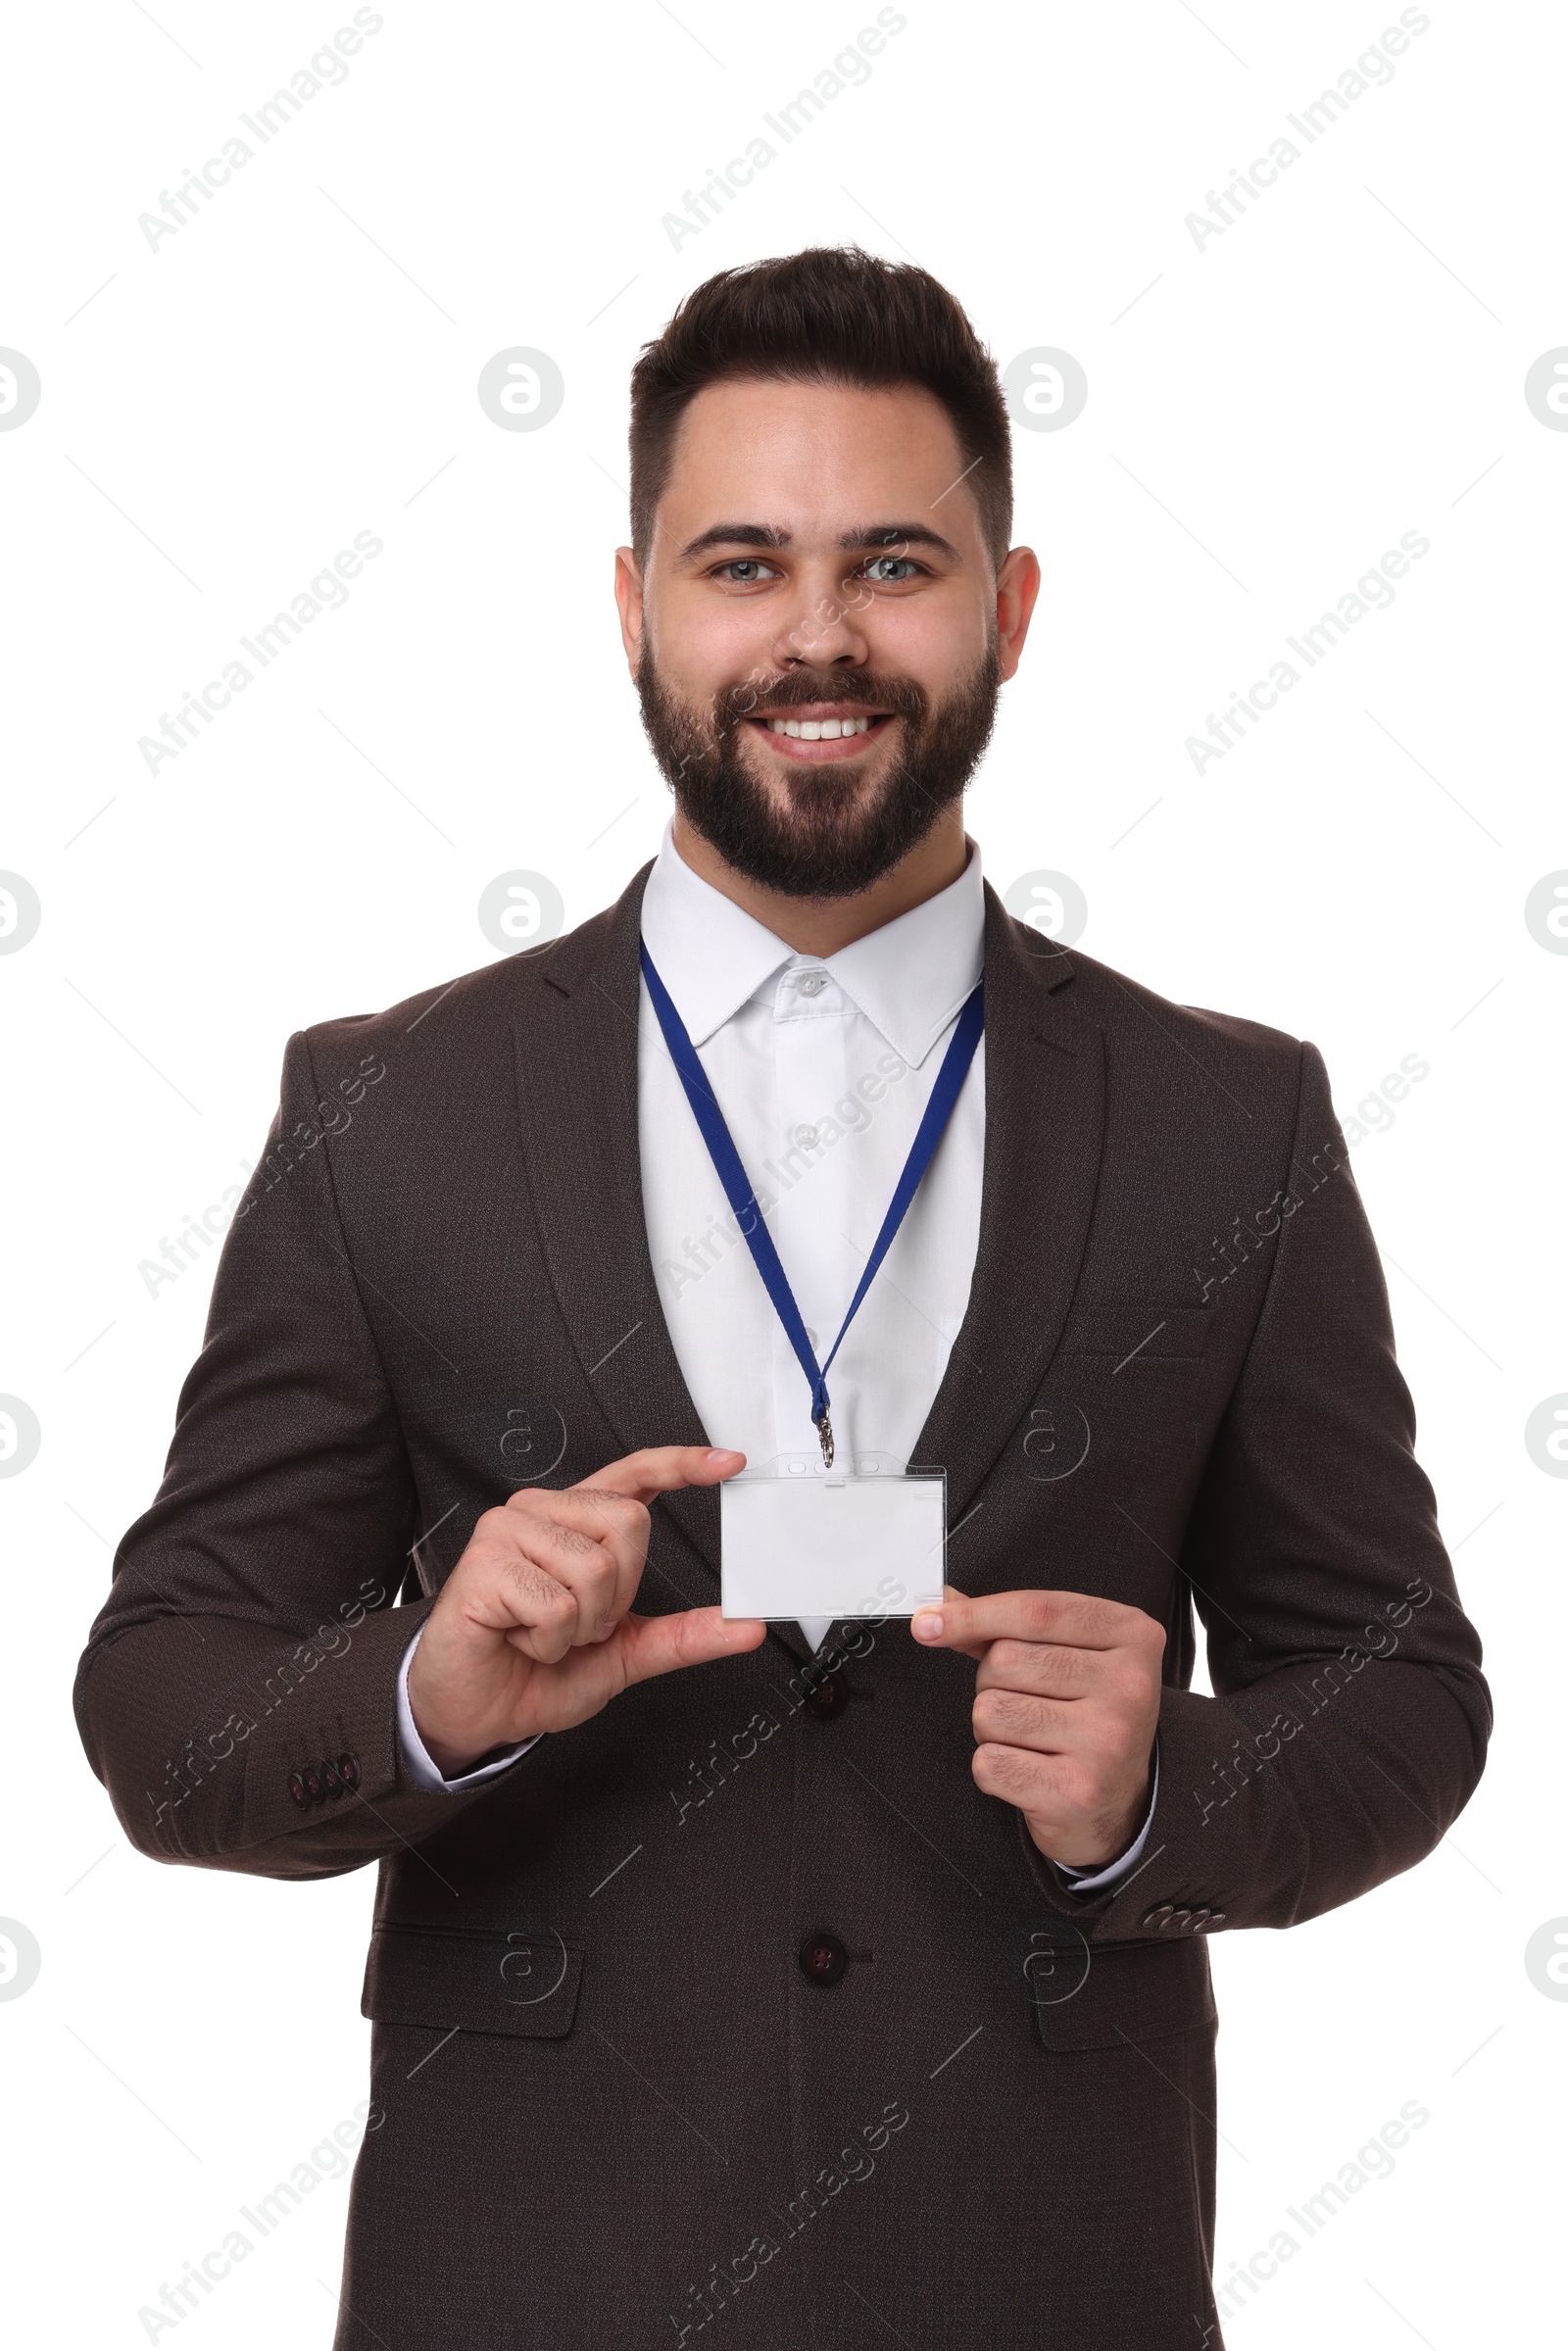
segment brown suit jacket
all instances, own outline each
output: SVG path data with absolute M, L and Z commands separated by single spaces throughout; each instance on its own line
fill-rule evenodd
M 638 876 L 617 905 L 568 936 L 374 1015 L 325 1023 L 289 1041 L 277 1122 L 229 1234 L 158 1498 L 125 1538 L 76 1683 L 81 1738 L 133 1843 L 153 1858 L 301 1879 L 380 1864 L 364 2007 L 374 2023 L 371 2125 L 354 2178 L 339 2351 L 679 2345 L 714 2327 L 735 2351 L 846 2351 L 894 2334 L 958 2351 L 1025 2344 L 1128 2351 L 1219 2341 L 1211 2291 L 1214 2018 L 1204 1936 L 1312 1917 L 1420 1860 L 1464 1806 L 1482 1768 L 1490 1703 L 1413 1445 L 1381 1273 L 1316 1050 L 1257 1024 L 1180 1006 L 1012 921 L 987 893 L 987 1110 L 982 1229 L 968 1310 L 915 1455 L 949 1471 L 950 1578 L 970 1592 L 1057 1585 L 1138 1605 L 1168 1627 L 1156 1812 L 1142 1866 L 1113 1893 L 1076 1900 L 970 1770 L 973 1666 L 916 1650 L 902 1623 L 842 1628 L 815 1664 L 790 1627 L 748 1655 L 642 1686 L 468 1794 L 422 1793 L 400 1767 L 393 1701 L 399 1661 L 479 1514 L 520 1484 L 567 1484 L 639 1445 L 706 1441 L 663 1325 L 645 1240 L 636 1121 Z M 717 1499 L 693 1492 L 660 1502 L 639 1606 L 654 1613 L 718 1597 Z M 836 1983 L 808 1979 L 800 1946 L 827 1933 L 851 1955 Z M 1217 1696 L 1191 1692 L 1197 1607 Z

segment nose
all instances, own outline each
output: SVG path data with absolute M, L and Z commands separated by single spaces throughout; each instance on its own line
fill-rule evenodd
M 870 643 L 861 622 L 861 600 L 869 605 L 869 593 L 853 582 L 847 583 L 818 575 L 814 581 L 802 577 L 790 610 L 780 613 L 780 630 L 773 647 L 774 658 L 781 672 L 799 665 L 824 669 L 831 666 L 859 667 L 869 664 Z

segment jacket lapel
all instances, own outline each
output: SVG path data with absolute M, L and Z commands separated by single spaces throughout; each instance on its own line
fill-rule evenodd
M 988 884 L 984 971 L 986 992 L 985 1134 L 980 1240 L 966 1311 L 931 1410 L 912 1453 L 914 1465 L 946 1467 L 950 1531 L 964 1517 L 982 1481 L 1036 1392 L 1063 1330 L 1083 1259 L 1099 1174 L 1103 1129 L 1103 1043 L 1101 1029 L 1071 1008 L 1072 957 L 1010 918 Z
M 544 952 L 528 1010 L 514 1023 L 523 1157 L 541 1245 L 560 1307 L 589 1384 L 624 1448 L 710 1443 L 681 1374 L 660 1301 L 647 1242 L 641 1184 L 637 1102 L 640 910 L 650 865 L 641 869 L 613 907 Z M 713 1490 L 691 1490 L 662 1497 L 659 1507 L 674 1516 L 716 1580 L 719 1554 L 717 1498 Z M 685 1596 L 694 1604 L 711 1604 L 711 1589 Z

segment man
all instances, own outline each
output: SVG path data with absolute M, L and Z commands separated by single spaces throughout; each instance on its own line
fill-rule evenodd
M 1178 1006 L 1004 915 L 961 828 L 961 796 L 1025 642 L 1040 567 L 1010 541 L 1009 438 L 994 367 L 954 300 L 920 269 L 818 250 L 718 276 L 689 297 L 633 376 L 632 546 L 616 558 L 622 637 L 676 813 L 659 857 L 609 911 L 539 951 L 290 1041 L 271 1145 L 235 1217 L 159 1498 L 126 1538 L 77 1682 L 82 1738 L 131 1837 L 150 1856 L 303 1879 L 381 1863 L 364 2009 L 374 2022 L 372 2121 L 354 2180 L 339 2351 L 689 2343 L 842 2351 L 878 2342 L 1121 2350 L 1213 2343 L 1214 2021 L 1204 1936 L 1309 1918 L 1416 1863 L 1455 1818 L 1480 1776 L 1490 1706 L 1413 1444 L 1380 1271 L 1315 1048 L 1248 1021 Z M 948 1599 L 917 1614 L 786 1625 L 720 1617 L 718 1485 L 737 1474 L 816 1477 L 946 1470 Z M 903 1172 L 930 1160 L 835 1356 L 831 1351 Z M 1195 1605 L 1206 1632 L 1214 1698 L 1192 1693 Z M 729 1195 L 704 1091 L 742 1167 Z

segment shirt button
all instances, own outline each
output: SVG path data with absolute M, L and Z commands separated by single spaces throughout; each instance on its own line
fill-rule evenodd
M 827 974 L 817 971 L 807 971 L 797 975 L 795 984 L 799 993 L 808 998 L 813 998 L 819 994 L 827 983 Z
M 801 1148 L 807 1150 L 816 1149 L 819 1139 L 819 1129 L 814 1125 L 803 1122 L 794 1129 L 794 1141 Z
M 808 1981 L 824 1986 L 835 1984 L 845 1973 L 849 1958 L 847 1947 L 835 1935 L 819 1933 L 811 1935 L 801 1946 L 798 1955 L 798 1963 Z

